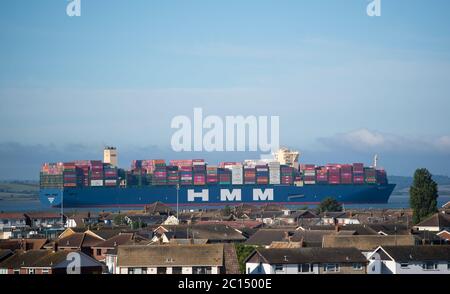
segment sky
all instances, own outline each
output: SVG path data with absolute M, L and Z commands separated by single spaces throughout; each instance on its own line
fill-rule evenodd
M 101 158 L 103 145 L 118 146 L 120 166 L 127 167 L 133 158 L 205 158 L 211 162 L 259 157 L 257 153 L 245 152 L 174 152 L 170 144 L 172 135 L 171 120 L 178 115 L 193 116 L 194 107 L 201 107 L 205 116 L 280 116 L 280 144 L 301 151 L 301 162 L 322 164 L 330 162 L 372 162 L 373 154 L 379 154 L 379 164 L 395 175 L 411 175 L 417 167 L 425 167 L 435 174 L 450 175 L 450 2 L 445 0 L 381 0 L 381 17 L 369 17 L 366 12 L 369 0 L 220 0 L 216 1 L 198 0 L 81 0 L 81 17 L 69 17 L 66 13 L 67 0 L 1 0 L 0 9 L 0 179 L 37 179 L 41 162 Z

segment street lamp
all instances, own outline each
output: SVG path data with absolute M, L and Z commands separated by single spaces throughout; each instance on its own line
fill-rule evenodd
M 177 194 L 176 192 L 177 196 L 177 204 L 176 208 L 177 220 L 179 223 L 179 194 L 180 184 L 177 184 L 176 186 Z

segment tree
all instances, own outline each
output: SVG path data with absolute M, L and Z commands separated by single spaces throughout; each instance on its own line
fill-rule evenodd
M 416 224 L 420 222 L 432 214 L 437 212 L 437 208 L 438 188 L 437 183 L 433 180 L 430 172 L 426 168 L 422 168 L 415 171 L 412 187 L 411 185 L 410 190 L 410 206 L 413 210 L 413 223 Z
M 113 221 L 115 225 L 121 225 L 126 224 L 125 216 L 120 214 L 119 214 L 114 217 Z
M 326 197 L 328 198 L 323 199 L 319 205 L 317 209 L 318 213 L 329 212 L 335 212 L 342 211 L 342 207 L 337 200 L 331 197 Z
M 236 243 L 235 246 L 237 256 L 239 265 L 240 272 L 243 274 L 245 274 L 246 269 L 245 268 L 246 266 L 244 262 L 247 257 L 255 250 L 255 247 L 253 246 L 242 244 Z
M 232 211 L 231 207 L 227 205 L 226 205 L 223 210 L 223 214 L 224 216 L 228 216 L 231 215 Z

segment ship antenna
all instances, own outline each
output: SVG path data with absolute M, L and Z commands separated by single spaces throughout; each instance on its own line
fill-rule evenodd
M 376 168 L 377 168 L 378 158 L 378 154 L 375 154 L 374 158 L 373 167 Z

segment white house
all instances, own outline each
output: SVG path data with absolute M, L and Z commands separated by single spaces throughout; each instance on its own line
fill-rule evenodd
M 443 230 L 450 230 L 450 215 L 440 212 L 442 213 L 436 213 L 433 215 L 414 226 L 414 230 L 415 229 L 419 231 L 426 231 L 439 232 Z
M 367 270 L 367 274 L 450 274 L 450 246 L 446 245 L 424 245 L 420 246 L 381 246 L 366 256 L 369 262 Z
M 340 274 L 365 274 L 367 261 L 360 251 L 354 248 L 268 248 L 270 249 L 257 248 L 245 261 L 247 274 Z

